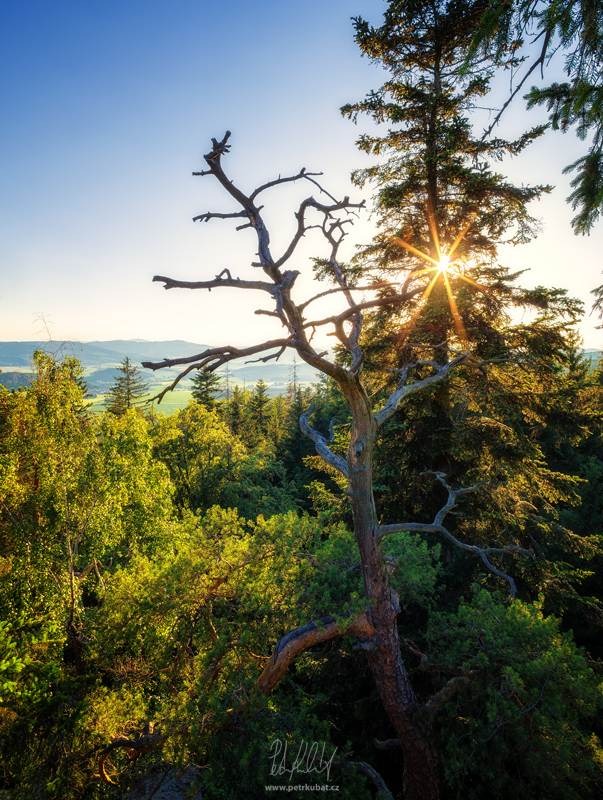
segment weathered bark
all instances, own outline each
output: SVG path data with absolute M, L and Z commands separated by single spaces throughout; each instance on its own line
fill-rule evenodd
M 255 685 L 255 688 L 267 696 L 275 688 L 286 673 L 291 662 L 302 652 L 317 644 L 345 634 L 349 634 L 357 637 L 362 641 L 368 640 L 372 633 L 372 629 L 366 615 L 361 614 L 344 626 L 340 626 L 333 617 L 323 618 L 316 623 L 312 622 L 305 626 L 296 629 L 285 636 L 278 642 L 268 663 Z
M 378 533 L 372 478 L 373 452 L 377 427 L 369 399 L 359 380 L 354 379 L 341 386 L 352 411 L 352 432 L 347 457 L 350 501 L 354 520 L 354 532 L 360 553 L 367 604 L 367 614 L 372 630 L 371 642 L 373 647 L 367 650 L 367 659 L 385 709 L 396 731 L 403 755 L 403 781 L 404 797 L 408 800 L 436 800 L 439 796 L 439 788 L 436 752 L 428 731 L 423 728 L 418 714 L 420 705 L 412 687 L 402 657 L 396 620 L 399 609 L 399 598 L 391 587 Z

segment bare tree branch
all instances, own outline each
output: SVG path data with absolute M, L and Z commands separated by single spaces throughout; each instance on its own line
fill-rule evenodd
M 317 644 L 345 634 L 353 635 L 364 641 L 371 637 L 372 628 L 364 612 L 348 623 L 340 626 L 332 616 L 328 616 L 292 631 L 280 639 L 273 651 L 271 658 L 254 686 L 266 696 L 276 687 L 285 674 L 291 662 L 302 652 Z
M 315 301 L 335 293 L 346 292 L 351 290 L 364 292 L 365 291 L 376 290 L 394 285 L 390 282 L 381 282 L 364 286 L 340 286 L 329 289 L 314 296 L 297 306 L 301 312 L 310 304 Z
M 425 704 L 424 711 L 429 719 L 433 719 L 437 712 L 457 694 L 459 690 L 466 688 L 471 682 L 470 678 L 465 676 L 461 676 L 453 678 Z
M 221 276 L 224 272 L 228 272 L 228 278 L 223 278 L 216 276 L 213 280 L 207 281 L 182 281 L 163 276 L 153 276 L 153 282 L 163 282 L 166 290 L 175 288 L 194 289 L 208 289 L 210 292 L 212 288 L 223 287 L 230 287 L 242 289 L 254 289 L 273 293 L 274 285 L 263 281 L 251 281 L 238 278 L 233 279 L 228 270 L 222 270 Z
M 245 362 L 246 364 L 251 363 L 259 363 L 257 362 L 266 363 L 273 359 L 278 361 L 283 354 L 286 348 L 284 345 L 277 353 L 270 354 L 264 357 L 261 357 L 257 359 L 250 360 Z
M 241 211 L 229 213 L 209 212 L 196 216 L 192 218 L 194 222 L 198 221 L 202 221 L 207 222 L 213 218 L 225 219 L 234 218 L 239 218 L 248 216 L 246 210 L 241 210 Z
M 342 201 L 336 202 L 332 205 L 328 206 L 321 204 L 312 197 L 306 199 L 300 204 L 298 212 L 295 215 L 298 222 L 298 228 L 285 252 L 275 263 L 276 268 L 282 266 L 291 256 L 295 250 L 299 242 L 309 228 L 314 226 L 307 226 L 305 222 L 305 213 L 308 208 L 313 208 L 323 213 L 326 219 L 330 218 L 333 212 L 346 209 L 355 208 L 364 208 L 365 202 L 355 204 L 350 202 L 349 197 L 346 196 Z M 321 227 L 324 233 L 324 226 Z
M 455 505 L 458 497 L 462 495 L 476 490 L 487 483 L 482 481 L 470 487 L 453 490 L 446 482 L 444 472 L 422 473 L 423 474 L 434 474 L 439 482 L 447 489 L 449 494 L 447 502 L 437 513 L 433 523 L 399 523 L 378 527 L 377 534 L 379 538 L 394 533 L 402 531 L 433 532 L 441 533 L 459 548 L 478 554 L 488 569 L 495 574 L 509 582 L 511 589 L 511 597 L 515 598 L 516 586 L 513 578 L 499 570 L 490 563 L 487 556 L 493 554 L 497 555 L 515 552 L 534 557 L 534 551 L 525 549 L 512 544 L 502 548 L 481 548 L 475 545 L 470 545 L 462 542 L 450 533 L 442 524 L 446 516 Z
M 331 451 L 328 445 L 333 439 L 334 433 L 332 421 L 330 427 L 332 439 L 328 440 L 308 424 L 308 419 L 314 411 L 316 406 L 313 402 L 308 409 L 300 418 L 300 427 L 303 433 L 315 443 L 316 452 L 322 457 L 324 461 L 348 478 L 348 468 L 346 460 Z
M 247 348 L 237 348 L 233 346 L 226 346 L 218 348 L 211 348 L 199 354 L 193 356 L 171 359 L 165 359 L 161 362 L 141 362 L 144 368 L 155 370 L 178 365 L 189 364 L 188 368 L 181 372 L 169 386 L 149 401 L 161 402 L 166 393 L 174 389 L 180 381 L 193 370 L 206 367 L 213 372 L 224 364 L 242 357 L 279 348 L 294 347 L 296 341 L 292 338 L 267 341 Z
M 313 173 L 308 173 L 304 166 L 297 175 L 283 178 L 279 177 L 278 179 L 268 182 L 257 188 L 250 196 L 250 200 L 254 201 L 258 194 L 274 186 L 303 179 L 311 180 L 311 177 L 318 177 L 323 175 L 323 172 Z
M 314 328 L 329 324 L 335 325 L 341 322 L 344 322 L 363 310 L 371 308 L 375 308 L 387 305 L 398 305 L 406 302 L 416 295 L 423 293 L 424 288 L 419 288 L 403 294 L 394 294 L 357 304 L 347 309 L 339 315 L 334 315 L 317 321 L 304 322 L 304 328 Z
M 223 187 L 244 210 L 237 212 L 236 217 L 248 217 L 249 223 L 256 231 L 258 239 L 258 254 L 265 271 L 276 283 L 280 283 L 282 277 L 278 270 L 274 268 L 274 264 L 269 247 L 270 238 L 265 225 L 260 215 L 260 209 L 254 205 L 253 199 L 244 194 L 225 174 L 221 164 L 221 157 L 229 151 L 230 147 L 227 143 L 231 133 L 227 131 L 222 141 L 212 140 L 213 149 L 204 157 L 209 169 L 203 172 L 192 174 L 204 175 L 213 174 Z M 204 218 L 208 215 L 202 215 L 198 218 Z
M 382 409 L 374 414 L 375 423 L 380 426 L 394 414 L 401 400 L 410 395 L 421 391 L 444 380 L 454 368 L 468 361 L 471 356 L 467 353 L 462 353 L 447 364 L 443 366 L 431 361 L 420 361 L 403 368 L 401 377 L 395 390 L 390 396 Z M 435 374 L 413 384 L 406 385 L 409 370 L 420 365 L 436 366 L 437 370 Z
M 373 743 L 376 749 L 384 751 L 389 750 L 400 748 L 400 743 L 398 739 L 389 739 L 382 741 L 376 739 L 373 739 Z

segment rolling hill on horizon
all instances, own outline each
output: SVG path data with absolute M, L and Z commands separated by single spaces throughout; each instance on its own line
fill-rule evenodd
M 30 383 L 28 379 L 34 351 L 41 350 L 60 356 L 71 355 L 79 359 L 85 370 L 85 378 L 91 391 L 98 393 L 106 393 L 116 377 L 116 369 L 127 356 L 141 371 L 145 379 L 152 385 L 161 385 L 173 380 L 177 372 L 177 367 L 153 372 L 140 367 L 142 361 L 161 361 L 165 358 L 186 357 L 202 353 L 211 345 L 175 340 L 167 341 L 125 340 L 114 340 L 81 342 L 50 342 L 46 341 L 6 342 L 0 341 L 0 369 L 5 369 L 5 375 L 0 377 L 0 383 L 12 388 Z M 276 394 L 285 390 L 287 384 L 292 381 L 293 355 L 286 354 L 278 362 L 258 363 L 248 363 L 243 359 L 228 366 L 233 384 L 250 386 L 262 378 L 270 387 L 270 394 Z M 318 379 L 318 373 L 303 362 L 296 362 L 297 381 L 303 385 L 314 382 Z M 181 388 L 190 387 L 190 378 L 186 378 Z M 16 368 L 18 372 L 6 372 L 11 368 Z M 20 372 L 23 376 L 21 381 L 17 380 Z M 223 370 L 218 373 L 224 375 Z
M 126 356 L 138 365 L 143 361 L 155 361 L 178 356 L 190 356 L 204 351 L 209 345 L 199 344 L 178 340 L 153 342 L 141 340 L 117 340 L 78 342 L 60 341 L 56 342 L 42 341 L 24 341 L 0 342 L 0 366 L 25 367 L 30 366 L 34 351 L 41 350 L 58 355 L 72 355 L 80 360 L 84 367 L 119 365 Z
M 178 368 L 165 369 L 152 372 L 141 367 L 141 361 L 160 361 L 165 358 L 186 357 L 202 353 L 211 345 L 175 340 L 165 341 L 127 340 L 114 340 L 82 342 L 15 341 L 11 342 L 0 341 L 0 369 L 4 369 L 4 375 L 0 377 L 0 383 L 10 388 L 28 385 L 31 374 L 27 371 L 31 366 L 33 354 L 36 350 L 54 352 L 56 356 L 72 355 L 80 360 L 85 370 L 85 378 L 92 392 L 102 394 L 109 390 L 117 374 L 116 369 L 127 356 L 140 369 L 144 377 L 152 386 L 165 385 L 175 377 Z M 278 362 L 254 363 L 242 360 L 228 364 L 233 385 L 243 385 L 249 388 L 261 378 L 269 385 L 271 396 L 284 391 L 293 378 L 293 354 L 286 354 Z M 305 385 L 318 381 L 319 374 L 305 363 L 297 361 L 296 366 L 298 384 Z M 599 361 L 601 354 L 600 350 L 588 349 L 583 351 L 593 366 Z M 190 379 L 192 375 L 182 382 L 182 389 L 190 389 Z M 17 372 L 7 372 L 11 367 L 16 368 Z M 217 372 L 224 376 L 223 369 Z

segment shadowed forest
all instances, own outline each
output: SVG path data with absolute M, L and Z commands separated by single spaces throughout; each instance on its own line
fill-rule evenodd
M 36 353 L 30 385 L 0 392 L 0 798 L 57 800 L 312 797 L 335 791 L 347 799 L 462 800 L 595 800 L 603 793 L 603 364 L 586 359 L 577 330 L 585 308 L 563 288 L 522 286 L 522 277 L 499 262 L 500 246 L 528 242 L 539 229 L 527 206 L 551 187 L 513 185 L 493 165 L 532 146 L 552 127 L 575 128 L 589 152 L 574 164 L 574 230 L 587 235 L 598 220 L 603 199 L 600 61 L 603 13 L 598 3 L 389 1 L 381 27 L 355 19 L 356 40 L 363 54 L 387 70 L 387 83 L 341 113 L 391 127 L 358 140 L 374 164 L 353 174 L 354 186 L 373 188 L 377 235 L 345 262 L 339 248 L 365 203 L 329 195 L 316 172 L 277 177 L 246 194 L 228 170 L 230 131 L 214 140 L 198 176 L 219 183 L 233 211 L 207 211 L 195 221 L 228 220 L 254 238 L 251 267 L 192 282 L 155 275 L 164 288 L 256 292 L 269 307 L 255 312 L 274 318 L 281 337 L 243 347 L 212 345 L 199 354 L 142 363 L 151 371 L 176 366 L 193 379 L 193 400 L 182 410 L 162 416 L 141 401 L 147 390 L 137 367 L 126 358 L 100 415 L 88 412 L 82 366 L 75 358 Z M 470 116 L 499 69 L 545 70 L 552 47 L 566 52 L 569 82 L 529 91 L 528 104 L 545 106 L 551 118 L 512 141 L 474 132 Z M 225 389 L 216 371 L 238 359 L 276 360 L 287 351 L 322 375 L 316 384 L 301 387 L 293 376 L 286 392 L 272 398 L 262 378 L 250 389 Z M 274 255 L 262 210 L 282 184 L 294 182 L 314 190 L 295 210 L 296 231 L 281 255 Z M 315 235 L 314 295 L 299 299 L 297 246 Z M 315 344 L 316 331 L 333 336 L 330 351 Z M 521 48 L 531 36 L 539 46 L 526 54 Z M 339 308 L 315 311 L 326 297 Z M 596 309 L 603 303 L 602 287 L 594 290 Z

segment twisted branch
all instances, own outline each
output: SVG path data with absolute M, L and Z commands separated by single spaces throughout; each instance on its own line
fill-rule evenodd
M 397 387 L 388 399 L 384 407 L 373 415 L 376 423 L 379 427 L 392 416 L 398 407 L 401 400 L 410 395 L 419 392 L 428 387 L 443 381 L 451 371 L 461 364 L 466 363 L 470 358 L 469 353 L 462 353 L 447 364 L 443 366 L 431 361 L 419 361 L 403 368 Z M 409 370 L 421 365 L 429 365 L 438 369 L 435 374 L 413 384 L 406 385 Z
M 371 779 L 377 789 L 377 796 L 383 800 L 393 800 L 393 796 L 387 786 L 385 782 L 381 776 L 372 766 L 365 762 L 353 762 L 346 762 L 346 764 L 353 767 Z
M 293 254 L 299 242 L 307 230 L 315 226 L 307 226 L 305 220 L 305 213 L 308 208 L 313 208 L 321 212 L 325 215 L 325 222 L 321 228 L 325 234 L 325 226 L 326 220 L 330 218 L 333 212 L 353 208 L 364 208 L 365 201 L 355 204 L 350 202 L 349 197 L 346 196 L 342 201 L 336 202 L 329 206 L 320 203 L 312 197 L 305 199 L 300 205 L 298 211 L 295 215 L 298 222 L 297 229 L 289 245 L 283 254 L 275 263 L 276 268 L 282 266 Z M 344 222 L 339 220 L 333 224 L 341 226 Z
M 284 676 L 291 662 L 302 652 L 317 644 L 345 634 L 353 635 L 365 642 L 372 634 L 372 627 L 364 613 L 344 625 L 339 625 L 334 616 L 329 616 L 295 629 L 280 639 L 275 647 L 268 663 L 255 685 L 256 689 L 267 695 L 272 691 Z
M 445 480 L 445 474 L 439 472 L 421 474 L 434 474 L 436 478 L 448 491 L 448 499 L 446 503 L 437 513 L 433 523 L 429 524 L 419 523 L 399 523 L 383 526 L 378 526 L 376 535 L 380 538 L 393 533 L 404 531 L 431 532 L 441 533 L 457 547 L 478 554 L 488 569 L 494 574 L 509 582 L 511 590 L 511 597 L 514 598 L 516 594 L 516 586 L 513 578 L 492 565 L 487 556 L 493 554 L 497 555 L 515 552 L 534 557 L 534 551 L 525 549 L 515 545 L 509 545 L 503 548 L 481 548 L 476 545 L 470 545 L 460 541 L 442 525 L 445 517 L 455 505 L 458 497 L 464 494 L 475 491 L 487 483 L 483 481 L 469 487 L 453 490 Z

